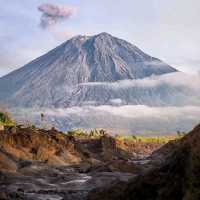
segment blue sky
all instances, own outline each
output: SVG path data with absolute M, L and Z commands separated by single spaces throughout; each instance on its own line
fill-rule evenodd
M 200 15 L 200 0 L 118 0 L 100 0 L 102 1 L 89 0 L 0 0 L 1 5 L 0 10 L 0 76 L 22 66 L 33 59 L 39 56 L 75 35 L 91 35 L 103 32 L 107 32 L 116 36 L 124 39 L 136 45 L 150 55 L 157 57 L 177 68 L 184 71 L 192 73 L 200 70 L 200 25 L 199 21 Z M 39 26 L 40 22 L 41 12 L 38 11 L 38 6 L 44 3 L 58 4 L 75 7 L 76 12 L 72 17 L 64 21 L 57 24 L 49 29 L 43 29 Z

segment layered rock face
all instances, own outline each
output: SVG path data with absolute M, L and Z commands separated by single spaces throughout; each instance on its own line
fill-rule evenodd
M 18 160 L 30 161 L 34 161 L 45 162 L 50 165 L 67 165 L 79 163 L 81 160 L 79 153 L 76 151 L 74 143 L 70 139 L 70 138 L 59 132 L 54 130 L 48 131 L 36 129 L 27 128 L 23 128 L 17 127 L 15 131 L 9 130 L 1 131 L 0 138 L 0 143 L 1 149 L 9 155 L 13 157 Z
M 162 144 L 156 143 L 148 143 L 136 142 L 132 141 L 128 142 L 118 140 L 106 134 L 103 136 L 95 138 L 82 139 L 67 135 L 54 129 L 50 130 L 46 130 L 33 128 L 29 127 L 22 127 L 18 126 L 0 132 L 0 150 L 2 169 L 6 169 L 10 162 L 11 170 L 13 167 L 11 166 L 17 165 L 13 169 L 17 169 L 18 164 L 22 161 L 29 161 L 29 164 L 36 162 L 40 162 L 52 166 L 63 166 L 78 165 L 84 162 L 91 164 L 87 167 L 94 167 L 92 164 L 105 165 L 111 161 L 122 160 L 126 161 L 131 158 L 137 158 L 137 155 L 142 155 L 146 156 L 155 150 L 159 148 Z

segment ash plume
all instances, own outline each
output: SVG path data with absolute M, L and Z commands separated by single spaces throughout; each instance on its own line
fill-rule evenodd
M 74 8 L 68 6 L 64 6 L 51 4 L 43 4 L 39 6 L 38 9 L 42 14 L 40 24 L 41 27 L 45 29 L 50 27 L 60 22 L 68 19 L 74 14 L 75 10 Z

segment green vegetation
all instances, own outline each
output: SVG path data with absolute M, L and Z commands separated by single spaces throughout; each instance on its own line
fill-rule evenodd
M 158 143 L 165 144 L 173 140 L 179 139 L 186 135 L 186 133 L 184 132 L 177 131 L 177 134 L 168 136 L 149 137 L 145 136 L 138 136 L 132 135 L 128 136 L 124 135 L 115 135 L 115 139 L 120 140 L 126 142 L 135 142 L 154 143 Z M 66 133 L 67 135 L 83 139 L 93 139 L 98 138 L 105 135 L 106 133 L 106 131 L 102 129 L 95 129 L 91 130 L 88 132 L 84 130 L 80 129 L 75 129 L 77 130 L 73 130 L 69 131 Z M 7 127 L 11 127 L 16 125 L 15 121 L 11 118 L 8 112 L 2 111 L 0 109 L 0 125 L 6 126 Z M 41 113 L 41 125 L 44 121 L 44 115 L 45 114 Z M 32 128 L 33 129 L 37 128 L 34 126 L 36 125 L 29 124 L 27 126 Z
M 36 127 L 34 124 L 32 125 L 31 126 L 32 129 L 36 129 Z
M 180 138 L 184 137 L 187 133 L 185 132 L 177 131 L 177 136 Z
M 101 129 L 101 130 L 96 129 L 92 130 L 89 132 L 87 132 L 81 129 L 77 129 L 75 130 L 69 131 L 68 130 L 67 135 L 81 138 L 87 138 L 85 139 L 90 138 L 95 138 L 93 139 L 98 138 L 102 136 L 105 135 L 106 131 L 105 133 L 105 130 Z
M 165 144 L 169 142 L 170 141 L 175 140 L 181 138 L 177 136 L 176 135 L 174 136 L 163 136 L 153 137 L 141 136 L 137 136 L 133 135 L 129 136 L 116 135 L 115 138 L 118 140 L 123 140 L 129 142 L 136 142 L 157 143 Z
M 0 124 L 4 126 L 10 127 L 11 126 L 15 126 L 15 121 L 11 119 L 10 115 L 6 112 L 0 111 Z
M 120 140 L 126 142 L 137 142 L 150 143 L 154 143 L 165 144 L 169 142 L 170 141 L 179 139 L 184 136 L 183 135 L 179 136 L 181 135 L 173 134 L 175 135 L 163 136 L 154 136 L 150 137 L 144 136 L 138 136 L 132 135 L 128 136 L 122 135 L 115 135 L 115 139 Z M 69 131 L 68 130 L 67 135 L 72 136 L 77 138 L 86 139 L 93 139 L 98 138 L 106 134 L 106 131 L 102 129 L 101 130 L 95 129 L 88 132 L 85 131 L 81 129 L 77 129 L 75 130 Z
M 69 136 L 78 137 L 88 137 L 88 134 L 82 130 L 80 129 L 75 129 L 77 130 L 72 130 L 67 132 L 68 137 Z

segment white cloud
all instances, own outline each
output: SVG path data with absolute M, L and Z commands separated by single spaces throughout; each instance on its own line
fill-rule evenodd
M 39 110 L 26 109 L 22 110 L 18 110 L 12 111 L 16 117 L 18 115 L 18 119 L 22 119 L 25 121 L 29 119 L 38 123 L 40 117 L 40 113 L 43 112 L 47 121 L 53 124 L 64 131 L 71 129 L 78 128 L 83 128 L 87 129 L 94 128 L 105 128 L 112 131 L 112 133 L 119 133 L 123 129 L 125 134 L 134 134 L 132 133 L 145 134 L 149 132 L 149 131 L 155 134 L 161 134 L 159 133 L 167 134 L 176 132 L 178 130 L 185 131 L 189 131 L 196 125 L 200 122 L 200 107 L 196 106 L 172 107 L 174 106 L 166 107 L 153 107 L 142 105 L 127 105 L 125 106 L 93 106 L 73 107 L 69 108 L 49 109 L 44 108 Z
M 196 90 L 199 90 L 200 88 L 200 78 L 199 74 L 191 75 L 192 74 L 187 74 L 180 72 L 174 72 L 176 73 L 171 73 L 160 76 L 153 76 L 142 79 L 130 80 L 123 80 L 115 82 L 90 82 L 78 84 L 81 86 L 101 86 L 110 87 L 116 89 L 122 88 L 137 87 L 144 87 L 148 88 L 151 87 L 155 87 L 164 84 L 169 85 L 175 87 L 184 87 Z
M 111 99 L 110 101 L 111 105 L 121 105 L 123 101 L 121 100 L 123 99 L 118 98 L 116 99 Z

